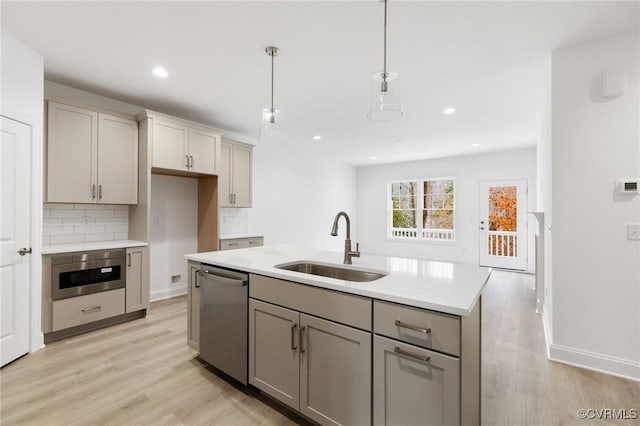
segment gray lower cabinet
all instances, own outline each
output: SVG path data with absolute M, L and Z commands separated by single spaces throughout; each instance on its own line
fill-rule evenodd
M 371 334 L 354 328 L 250 298 L 249 311 L 249 383 L 307 417 L 324 425 L 371 425 Z
M 374 425 L 460 425 L 460 361 L 456 358 L 376 335 L 374 341 Z
M 188 345 L 195 350 L 199 350 L 200 318 L 200 289 L 197 280 L 197 272 L 199 268 L 199 263 L 190 261 L 188 264 L 188 272 L 189 276 L 188 285 L 188 326 L 187 330 L 188 338 Z
M 149 308 L 149 279 L 148 256 L 148 249 L 145 247 L 135 247 L 126 249 L 126 287 L 125 310 L 128 313 Z

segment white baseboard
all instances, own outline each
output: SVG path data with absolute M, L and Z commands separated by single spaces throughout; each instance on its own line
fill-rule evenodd
M 177 296 L 187 294 L 187 288 L 185 284 L 181 286 L 177 286 L 153 291 L 150 294 L 150 302 L 171 298 Z
M 612 375 L 636 381 L 640 381 L 640 362 L 636 362 L 581 350 L 555 344 L 551 344 L 549 348 L 549 359 L 566 364 Z

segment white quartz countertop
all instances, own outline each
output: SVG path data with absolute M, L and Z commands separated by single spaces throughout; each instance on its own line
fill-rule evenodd
M 263 234 L 257 233 L 231 233 L 227 234 L 220 234 L 219 237 L 220 240 L 239 239 L 244 238 L 248 238 L 263 237 Z
M 113 240 L 111 241 L 88 242 L 78 243 L 71 243 L 51 245 L 46 245 L 42 247 L 42 255 L 64 253 L 85 251 L 124 248 L 147 246 L 149 243 L 132 240 Z
M 334 252 L 289 245 L 275 245 L 186 255 L 187 259 L 213 265 L 301 283 L 344 292 L 462 316 L 469 315 L 478 300 L 491 272 L 490 268 L 480 267 L 469 264 L 444 262 L 364 254 L 359 258 L 353 258 L 353 265 L 342 265 L 343 253 Z M 352 282 L 275 268 L 275 265 L 302 260 L 337 264 L 344 267 L 388 272 L 387 276 L 371 282 Z

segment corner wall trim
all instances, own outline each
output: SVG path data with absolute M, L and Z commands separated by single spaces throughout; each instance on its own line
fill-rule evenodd
M 542 320 L 543 330 L 545 341 L 545 347 L 547 359 L 551 359 L 550 349 L 553 344 L 551 337 L 550 329 L 549 326 L 545 312 L 544 311 L 540 313 Z
M 604 373 L 640 382 L 640 362 L 622 359 L 572 348 L 555 344 L 551 344 L 549 350 L 549 360 Z

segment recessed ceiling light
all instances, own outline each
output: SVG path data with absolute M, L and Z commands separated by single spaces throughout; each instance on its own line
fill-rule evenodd
M 373 156 L 370 156 L 369 159 L 372 160 L 376 160 L 377 157 Z
M 321 138 L 321 136 L 319 135 L 315 135 L 311 138 L 314 140 L 320 140 Z
M 168 73 L 164 68 L 160 67 L 155 67 L 154 69 L 153 67 L 152 73 L 156 76 L 160 78 L 166 78 L 168 77 Z
M 471 147 L 477 147 L 480 145 L 477 143 L 473 143 L 475 144 L 471 144 Z
M 455 108 L 451 107 L 449 107 L 443 110 L 443 114 L 449 115 L 455 113 Z

